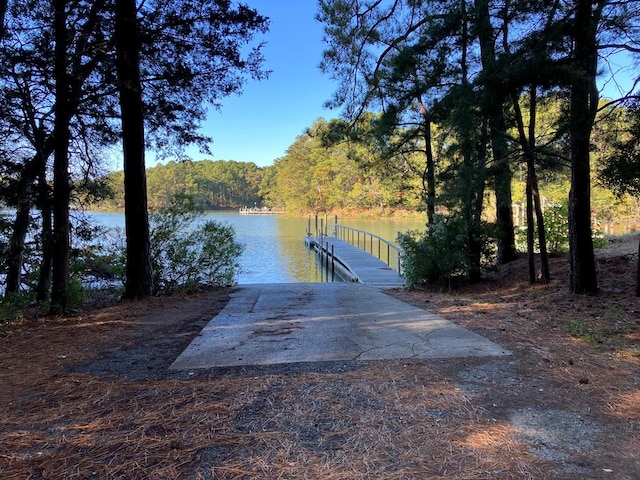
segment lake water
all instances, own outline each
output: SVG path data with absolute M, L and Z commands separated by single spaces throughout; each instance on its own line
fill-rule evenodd
M 304 237 L 310 223 L 312 233 L 315 233 L 315 218 L 297 218 L 275 215 L 241 215 L 235 211 L 207 212 L 205 217 L 234 227 L 237 240 L 245 246 L 245 250 L 240 260 L 243 271 L 238 278 L 238 284 L 270 283 L 314 282 L 339 281 L 338 279 L 327 278 L 327 274 L 318 261 L 314 252 L 304 245 Z M 398 232 L 416 229 L 424 229 L 424 221 L 417 219 L 377 219 L 373 220 L 348 219 L 340 220 L 341 224 L 373 233 L 394 243 Z M 120 213 L 92 212 L 91 216 L 96 222 L 107 226 L 124 228 L 124 215 Z M 329 233 L 335 218 L 329 217 Z

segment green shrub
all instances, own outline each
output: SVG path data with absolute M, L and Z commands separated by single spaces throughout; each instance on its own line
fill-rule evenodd
M 240 270 L 239 258 L 245 248 L 235 240 L 235 231 L 232 226 L 213 221 L 203 221 L 203 213 L 195 210 L 189 200 L 177 199 L 167 207 L 150 215 L 151 233 L 151 255 L 153 276 L 154 294 L 166 294 L 182 290 L 187 290 L 206 285 L 228 286 L 233 285 Z
M 547 251 L 551 254 L 566 254 L 569 250 L 568 215 L 568 204 L 566 201 L 561 204 L 555 204 L 547 205 L 543 213 L 543 218 L 547 244 Z M 516 234 L 517 245 L 519 250 L 526 251 L 527 237 L 527 231 L 526 226 L 519 228 Z M 593 228 L 593 242 L 594 248 L 602 248 L 608 244 L 602 233 L 601 229 Z M 539 253 L 538 230 L 537 223 L 534 234 L 534 241 L 535 251 Z
M 77 308 L 82 306 L 85 300 L 85 288 L 82 284 L 79 278 L 71 277 L 67 289 L 67 301 L 68 307 L 73 308 Z
M 427 233 L 412 231 L 405 233 L 400 233 L 397 240 L 402 250 L 403 277 L 408 285 L 427 284 L 439 284 L 444 287 L 449 285 L 452 278 L 468 274 L 467 241 L 466 229 L 464 220 L 458 217 L 447 217 L 438 215 Z
M 35 294 L 31 293 L 24 293 L 22 292 L 13 294 L 6 296 L 0 296 L 0 324 L 7 324 L 12 323 L 23 318 L 25 310 L 35 303 Z
M 548 252 L 551 253 L 559 254 L 568 252 L 569 247 L 568 224 L 568 205 L 566 201 L 561 204 L 555 204 L 547 206 L 543 213 L 543 218 Z M 536 241 L 537 243 L 537 234 Z

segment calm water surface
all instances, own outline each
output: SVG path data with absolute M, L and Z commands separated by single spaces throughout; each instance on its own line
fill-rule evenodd
M 308 218 L 295 218 L 273 215 L 240 215 L 236 211 L 222 212 L 207 212 L 206 217 L 235 227 L 237 240 L 245 246 L 245 250 L 240 260 L 244 271 L 238 277 L 239 284 L 266 283 L 319 282 L 332 281 L 318 262 L 314 252 L 305 247 L 303 239 L 309 223 Z M 366 220 L 347 220 L 339 222 L 345 225 L 374 233 L 390 241 L 395 241 L 397 232 L 415 229 L 424 229 L 424 222 L 420 220 L 392 219 Z M 96 212 L 91 214 L 97 223 L 112 227 L 124 227 L 124 214 Z M 311 222 L 311 230 L 315 233 L 315 217 Z M 332 216 L 329 220 L 329 232 L 333 225 L 334 220 Z

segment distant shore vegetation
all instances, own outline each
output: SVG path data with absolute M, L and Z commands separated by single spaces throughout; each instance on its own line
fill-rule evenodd
M 346 140 L 330 140 L 336 130 L 335 121 L 318 120 L 304 134 L 298 137 L 283 156 L 269 166 L 259 168 L 255 163 L 229 160 L 192 160 L 172 161 L 147 168 L 148 203 L 151 210 L 157 210 L 167 206 L 176 195 L 189 197 L 196 208 L 203 210 L 227 210 L 248 207 L 264 207 L 284 209 L 286 214 L 294 216 L 318 215 L 337 215 L 341 218 L 408 217 L 425 216 L 427 198 L 422 177 L 416 173 L 424 162 L 424 155 L 418 152 L 400 159 L 382 158 L 372 145 Z M 592 191 L 593 218 L 596 224 L 634 224 L 638 222 L 638 199 L 630 196 L 618 197 L 594 179 Z M 569 189 L 569 171 L 560 164 L 540 174 L 540 190 L 546 205 L 566 205 Z M 114 171 L 102 179 L 112 194 L 96 202 L 80 199 L 87 209 L 121 211 L 124 205 L 124 171 Z M 526 202 L 526 176 L 524 170 L 515 167 L 513 186 L 513 207 L 516 224 L 524 221 L 524 206 Z M 437 195 L 446 199 L 446 169 Z M 485 201 L 490 207 L 495 200 L 488 193 Z

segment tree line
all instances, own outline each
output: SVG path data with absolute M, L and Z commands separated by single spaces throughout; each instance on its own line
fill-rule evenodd
M 171 161 L 146 169 L 149 208 L 159 209 L 170 203 L 176 195 L 189 197 L 197 209 L 229 209 L 258 206 L 283 207 L 289 214 L 296 215 L 331 211 L 352 212 L 357 215 L 371 210 L 377 214 L 399 210 L 419 211 L 424 206 L 420 194 L 420 181 L 414 172 L 394 172 L 378 159 L 373 163 L 379 154 L 371 146 L 345 141 L 331 144 L 327 139 L 336 120 L 328 121 L 320 118 L 295 140 L 283 157 L 275 160 L 273 166 L 257 167 L 254 163 L 229 160 Z M 101 181 L 111 190 L 109 196 L 93 203 L 93 198 L 83 199 L 89 208 L 108 209 L 120 209 L 124 206 L 123 171 L 108 173 Z
M 173 199 L 177 196 L 190 198 L 194 208 L 203 210 L 218 209 L 234 209 L 248 206 L 263 205 L 264 201 L 261 192 L 261 185 L 268 169 L 258 167 L 251 162 L 200 160 L 201 161 L 184 160 L 162 163 L 146 169 L 149 209 L 158 210 L 170 205 Z M 109 174 L 101 180 L 110 188 L 110 195 L 97 202 L 84 202 L 90 208 L 117 210 L 124 208 L 124 172 L 120 170 Z
M 291 215 L 303 215 L 324 212 L 339 212 L 340 216 L 357 215 L 391 215 L 403 210 L 426 215 L 429 193 L 423 177 L 425 160 L 419 151 L 396 156 L 381 148 L 373 130 L 382 117 L 378 114 L 368 113 L 359 122 L 357 135 L 347 135 L 347 125 L 340 119 L 318 119 L 292 143 L 284 156 L 275 160 L 273 166 L 259 167 L 253 163 L 228 160 L 172 161 L 146 169 L 149 208 L 157 210 L 169 205 L 176 196 L 189 198 L 197 209 L 233 209 L 249 206 L 283 207 Z M 616 140 L 635 127 L 631 119 L 633 112 L 625 107 L 604 108 L 597 118 L 592 137 L 592 161 L 595 175 L 591 182 L 592 218 L 595 226 L 616 223 L 638 224 L 638 199 L 626 194 L 615 196 L 622 182 L 608 182 L 604 171 L 610 167 L 611 159 L 621 152 Z M 560 206 L 567 203 L 570 181 L 570 169 L 563 157 L 563 142 L 552 135 L 545 139 L 544 159 L 540 151 L 537 173 L 541 202 L 549 206 Z M 442 213 L 447 211 L 447 196 L 451 186 L 450 167 L 456 161 L 445 147 L 449 133 L 434 122 L 432 126 L 433 158 L 439 167 L 436 171 L 435 193 L 440 202 L 436 209 Z M 526 224 L 527 166 L 516 162 L 513 167 L 512 192 L 513 212 L 517 230 Z M 86 207 L 113 210 L 122 209 L 124 204 L 123 171 L 108 173 L 102 181 L 112 189 L 112 195 Z M 551 96 L 538 98 L 538 125 L 543 131 L 550 132 L 562 113 L 562 100 Z M 489 223 L 496 220 L 485 204 L 484 217 Z M 511 142 L 517 141 L 517 128 L 507 131 Z M 492 207 L 490 197 L 486 203 Z

